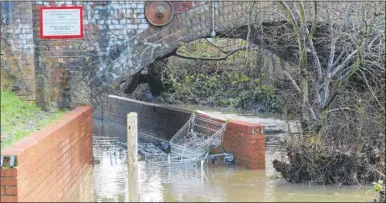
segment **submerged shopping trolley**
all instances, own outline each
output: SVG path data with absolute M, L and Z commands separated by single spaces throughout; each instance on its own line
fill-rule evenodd
M 225 133 L 227 121 L 220 119 L 215 119 L 198 114 L 195 111 L 184 126 L 168 141 L 160 139 L 145 133 L 140 133 L 140 139 L 146 139 L 148 143 L 141 143 L 139 146 L 139 151 L 144 157 L 149 168 L 157 168 L 180 169 L 194 168 L 197 166 L 197 162 L 201 161 L 212 160 L 213 163 L 218 157 L 224 157 L 224 161 L 229 164 L 233 162 L 234 158 L 232 154 L 226 153 L 221 144 Z M 222 153 L 210 154 L 211 150 L 217 147 L 221 147 Z
M 93 155 L 94 163 L 98 163 L 102 160 L 100 159 L 109 158 L 111 163 L 112 164 L 117 163 L 117 159 L 127 159 L 126 153 L 127 149 L 125 148 L 123 143 L 119 142 L 119 137 L 99 136 L 93 135 Z

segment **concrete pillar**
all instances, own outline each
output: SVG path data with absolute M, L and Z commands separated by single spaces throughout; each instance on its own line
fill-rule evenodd
M 133 112 L 130 112 L 127 116 L 127 139 L 128 171 L 128 177 L 129 197 L 129 201 L 132 202 L 139 202 L 139 183 L 138 176 L 139 178 L 138 171 L 138 128 L 137 113 Z

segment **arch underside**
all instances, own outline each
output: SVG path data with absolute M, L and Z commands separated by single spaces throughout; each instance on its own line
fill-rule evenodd
M 265 23 L 258 27 L 252 27 L 250 32 L 248 34 L 248 25 L 243 25 L 230 30 L 217 31 L 216 37 L 247 40 L 252 44 L 256 45 L 260 48 L 268 51 L 282 59 L 289 64 L 294 65 L 297 63 L 298 46 L 294 34 L 291 32 L 287 32 L 291 29 L 288 22 L 277 22 L 273 23 Z M 131 93 L 134 91 L 138 84 L 147 83 L 152 87 L 156 87 L 160 84 L 150 84 L 152 79 L 151 74 L 141 74 L 141 70 L 145 68 L 150 71 L 153 67 L 155 62 L 160 62 L 174 55 L 180 46 L 178 45 L 168 49 L 170 50 L 151 60 L 147 61 L 146 65 L 138 69 L 138 71 L 133 74 L 123 75 L 120 79 L 119 83 L 120 85 L 119 90 L 125 93 Z M 316 51 L 320 54 L 328 54 L 328 48 L 318 43 L 324 41 L 322 40 L 315 42 Z M 211 37 L 210 35 L 200 37 L 190 40 L 194 41 L 199 39 Z M 313 59 L 310 52 L 310 57 L 307 58 L 312 65 Z M 316 38 L 323 31 L 319 29 L 319 31 L 315 33 Z M 321 60 L 322 64 L 327 63 Z
M 147 67 L 151 68 L 153 62 L 162 60 L 173 55 L 182 43 L 188 43 L 198 39 L 210 37 L 214 28 L 216 32 L 216 37 L 220 37 L 246 40 L 251 43 L 274 54 L 288 63 L 293 65 L 297 64 L 298 47 L 296 38 L 291 26 L 283 17 L 280 13 L 283 13 L 277 2 L 217 2 L 214 22 L 215 28 L 213 26 L 213 18 L 211 10 L 211 2 L 207 2 L 199 6 L 194 8 L 186 12 L 175 15 L 173 19 L 168 25 L 161 27 L 156 27 L 152 26 L 137 37 L 126 49 L 130 49 L 116 59 L 111 66 L 98 73 L 106 85 L 114 88 L 116 93 L 128 93 L 133 91 L 140 80 L 149 80 L 139 76 L 140 71 Z M 319 57 L 322 66 L 326 65 L 330 50 L 329 35 L 328 36 L 329 27 L 327 23 L 319 21 L 313 39 L 315 50 Z M 318 13 L 319 19 L 327 19 L 322 11 Z M 312 66 L 313 61 L 313 57 L 310 51 L 308 59 Z M 336 53 L 339 54 L 339 49 L 338 47 Z

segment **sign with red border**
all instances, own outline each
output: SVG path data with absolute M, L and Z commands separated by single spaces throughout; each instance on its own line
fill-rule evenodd
M 67 7 L 61 6 L 63 7 L 40 7 L 40 38 L 44 39 L 73 38 L 83 38 L 83 6 L 65 6 Z

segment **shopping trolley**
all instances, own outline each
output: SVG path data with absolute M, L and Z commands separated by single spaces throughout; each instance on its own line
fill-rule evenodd
M 157 168 L 178 169 L 176 170 L 194 168 L 197 166 L 197 162 L 201 161 L 202 166 L 203 161 L 210 160 L 213 162 L 219 157 L 224 157 L 224 161 L 229 164 L 233 163 L 234 159 L 233 154 L 224 152 L 225 151 L 221 144 L 224 136 L 227 122 L 226 120 L 216 119 L 194 112 L 185 124 L 169 141 L 163 140 L 149 134 L 139 132 L 139 138 L 147 141 L 145 143 L 141 142 L 139 145 L 138 152 L 145 157 L 146 165 L 152 169 Z M 218 147 L 221 147 L 222 153 L 210 154 L 211 150 Z

